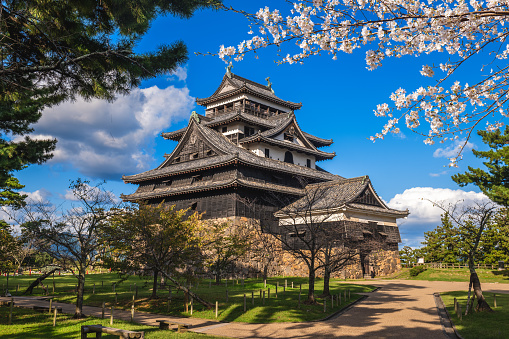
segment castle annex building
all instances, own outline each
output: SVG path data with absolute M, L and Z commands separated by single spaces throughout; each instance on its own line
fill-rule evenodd
M 342 230 L 360 241 L 368 234 L 374 232 L 383 237 L 391 250 L 393 262 L 390 269 L 376 270 L 377 275 L 394 269 L 399 263 L 397 256 L 397 244 L 401 241 L 396 219 L 408 216 L 408 212 L 391 209 L 379 198 L 368 176 L 350 179 L 329 173 L 318 166 L 318 162 L 333 159 L 336 155 L 321 149 L 332 144 L 332 140 L 318 137 L 305 132 L 298 124 L 294 111 L 301 108 L 302 104 L 283 100 L 276 96 L 269 81 L 268 85 L 263 85 L 233 74 L 229 68 L 216 91 L 209 97 L 196 100 L 197 104 L 205 107 L 205 115 L 192 113 L 187 127 L 176 131 L 162 133 L 163 138 L 179 142 L 175 148 L 157 168 L 139 174 L 123 176 L 124 182 L 139 185 L 135 193 L 122 196 L 123 200 L 135 202 L 142 201 L 154 204 L 164 201 L 169 204 L 174 204 L 179 209 L 190 208 L 204 213 L 204 219 L 230 218 L 235 219 L 247 218 L 259 220 L 264 229 L 276 232 L 282 223 L 288 222 L 289 215 L 282 212 L 286 207 L 303 200 L 310 191 L 324 185 L 333 197 L 314 202 L 316 213 L 323 213 L 326 201 L 334 201 L 334 206 L 328 206 L 328 211 L 334 209 L 334 219 Z M 367 265 L 365 257 L 359 268 L 363 274 L 373 271 L 373 260 Z

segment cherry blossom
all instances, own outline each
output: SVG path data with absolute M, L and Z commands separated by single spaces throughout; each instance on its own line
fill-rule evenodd
M 233 59 L 240 62 L 247 53 L 270 46 L 276 46 L 280 49 L 292 42 L 296 47 L 287 46 L 289 50 L 295 51 L 280 58 L 279 63 L 301 63 L 307 58 L 318 55 L 328 55 L 335 60 L 340 52 L 351 53 L 357 49 L 366 49 L 365 56 L 366 66 L 370 71 L 382 66 L 385 59 L 391 57 L 416 56 L 433 53 L 443 53 L 446 61 L 437 65 L 423 65 L 419 75 L 435 79 L 435 84 L 410 91 L 401 88 L 392 93 L 389 103 L 378 104 L 374 112 L 376 116 L 388 119 L 381 132 L 371 136 L 371 140 L 383 139 L 388 133 L 399 133 L 400 122 L 413 131 L 422 135 L 426 144 L 457 140 L 460 134 L 466 145 L 472 132 L 484 121 L 486 130 L 494 130 L 503 126 L 505 117 L 509 115 L 507 102 L 509 89 L 507 60 L 509 56 L 509 45 L 506 41 L 509 31 L 509 0 L 385 0 L 296 0 L 287 14 L 265 6 L 255 14 L 238 11 L 250 19 L 251 39 L 243 41 L 236 47 L 221 47 L 218 56 L 227 62 Z M 481 80 L 471 85 L 451 79 L 455 72 L 475 55 L 481 53 L 489 57 L 490 70 L 480 67 Z M 454 167 L 461 156 L 462 148 L 456 157 L 452 158 L 450 165 Z

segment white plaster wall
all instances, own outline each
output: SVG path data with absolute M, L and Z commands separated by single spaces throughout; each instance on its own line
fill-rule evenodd
M 265 156 L 265 148 L 268 148 L 270 153 L 270 158 L 275 160 L 284 161 L 284 157 L 287 150 L 285 149 L 262 143 L 254 143 L 246 145 L 246 149 L 250 150 L 254 153 L 260 156 Z M 306 159 L 311 159 L 311 168 L 315 168 L 315 157 L 306 155 L 295 151 L 291 151 L 293 155 L 294 164 L 306 167 Z
M 368 213 L 350 213 L 352 212 L 345 213 L 339 212 L 331 214 L 327 213 L 321 216 L 313 216 L 314 222 L 331 221 L 339 221 L 344 220 L 360 222 L 366 223 L 370 222 L 376 222 L 381 225 L 393 226 L 397 226 L 396 222 L 396 218 L 388 216 L 377 215 Z M 309 220 L 310 219 L 298 218 L 284 217 L 279 220 L 279 225 L 305 224 L 305 220 Z

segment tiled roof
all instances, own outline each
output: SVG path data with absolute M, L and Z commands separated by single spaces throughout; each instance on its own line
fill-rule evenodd
M 377 212 L 396 214 L 402 217 L 408 215 L 408 211 L 402 211 L 391 209 L 384 204 L 382 200 L 377 197 L 381 206 L 377 206 L 353 202 L 367 187 L 371 188 L 374 194 L 376 195 L 368 176 L 347 179 L 343 179 L 313 184 L 306 186 L 306 195 L 302 198 L 287 206 L 276 213 L 283 216 L 290 214 L 294 211 L 302 211 L 306 209 L 316 210 L 315 211 L 336 209 L 337 208 L 349 207 Z
M 320 138 L 305 132 L 303 132 L 306 137 L 307 138 L 312 142 L 314 143 L 316 147 L 329 146 L 333 143 L 333 140 L 331 139 L 326 139 Z
M 262 126 L 266 128 L 272 128 L 278 125 L 282 119 L 286 119 L 288 115 L 284 114 L 277 115 L 275 119 L 266 119 L 262 118 L 246 113 L 239 111 L 234 111 L 226 114 L 219 115 L 213 118 L 209 118 L 208 121 L 200 122 L 202 125 L 211 127 L 216 126 L 238 120 L 244 121 L 258 126 Z M 172 132 L 167 132 L 161 133 L 162 138 L 178 141 L 188 127 L 186 127 Z M 202 117 L 200 114 L 200 118 Z
M 192 193 L 194 192 L 221 189 L 238 186 L 259 189 L 267 191 L 278 192 L 299 196 L 304 195 L 304 190 L 286 186 L 269 183 L 263 183 L 246 179 L 234 178 L 218 181 L 201 181 L 187 185 L 178 187 L 165 187 L 153 189 L 152 191 L 146 192 L 138 192 L 128 195 L 121 195 L 121 198 L 125 201 L 134 201 L 158 198 L 169 196 Z
M 126 182 L 140 182 L 186 172 L 198 171 L 209 167 L 222 165 L 236 161 L 252 166 L 305 177 L 326 180 L 335 180 L 343 178 L 322 170 L 319 170 L 258 156 L 251 152 L 241 147 L 236 146 L 229 141 L 220 133 L 212 129 L 198 123 L 192 118 L 187 128 L 197 128 L 202 135 L 223 154 L 206 158 L 168 165 L 160 166 L 158 168 L 134 175 L 121 177 Z
M 206 105 L 209 103 L 240 93 L 249 93 L 267 100 L 290 108 L 295 110 L 300 108 L 302 104 L 283 100 L 276 96 L 270 88 L 268 87 L 237 75 L 231 73 L 231 78 L 226 75 L 224 76 L 221 84 L 226 82 L 231 85 L 234 89 L 219 94 L 219 87 L 214 94 L 207 98 L 199 98 L 195 101 L 200 105 Z
M 314 155 L 318 160 L 331 159 L 335 157 L 335 153 L 329 153 L 318 150 L 311 149 L 291 142 L 274 139 L 272 138 L 264 137 L 262 133 L 251 136 L 252 137 L 242 139 L 238 142 L 242 144 L 254 142 L 264 142 L 278 147 L 292 149 L 301 152 Z
M 287 122 L 291 121 L 291 115 L 284 113 L 274 116 L 269 119 L 257 117 L 251 114 L 237 110 L 225 114 L 219 115 L 213 118 L 208 118 L 205 120 L 202 115 L 198 115 L 204 120 L 200 122 L 203 125 L 211 127 L 222 125 L 234 121 L 243 121 L 250 124 L 264 127 L 270 130 L 264 131 L 265 135 L 272 134 L 277 131 L 278 126 L 282 130 Z M 320 138 L 305 132 L 302 132 L 307 139 L 317 147 L 328 146 L 333 143 L 332 139 L 326 139 Z M 170 132 L 165 132 L 161 133 L 162 138 L 169 140 L 179 141 L 186 130 L 187 126 L 178 130 Z

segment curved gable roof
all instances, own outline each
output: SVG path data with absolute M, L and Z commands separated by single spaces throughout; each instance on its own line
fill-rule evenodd
M 226 74 L 224 75 L 221 83 L 214 93 L 210 96 L 206 98 L 197 98 L 196 101 L 198 105 L 204 106 L 213 102 L 241 93 L 248 93 L 261 98 L 289 108 L 293 110 L 300 109 L 303 105 L 300 103 L 295 103 L 290 101 L 286 101 L 276 96 L 272 90 L 268 87 L 245 78 L 239 76 L 232 73 L 231 78 Z M 232 89 L 226 88 L 228 87 L 232 87 Z

